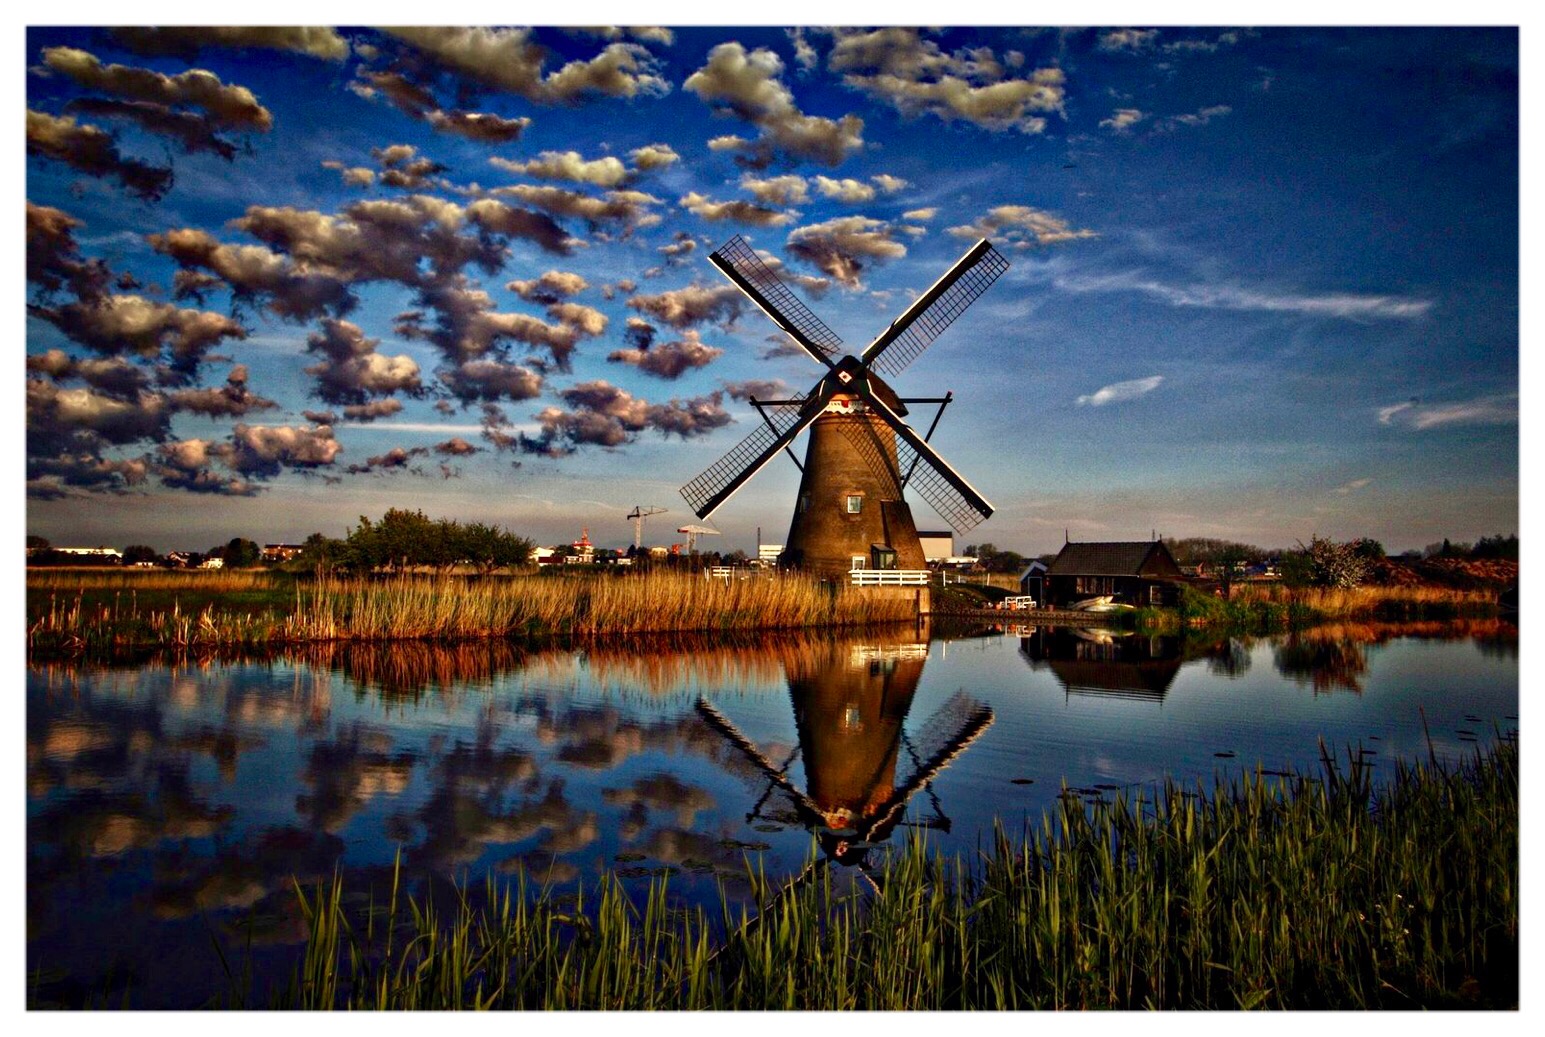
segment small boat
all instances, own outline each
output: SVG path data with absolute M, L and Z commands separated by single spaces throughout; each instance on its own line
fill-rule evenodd
M 1082 600 L 1073 604 L 1071 608 L 1075 611 L 1080 611 L 1094 613 L 1106 613 L 1133 610 L 1134 606 L 1127 604 L 1115 602 L 1113 595 L 1105 595 Z

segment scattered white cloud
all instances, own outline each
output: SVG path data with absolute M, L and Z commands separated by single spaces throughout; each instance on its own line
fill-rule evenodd
M 1114 133 L 1124 133 L 1129 131 L 1130 127 L 1145 119 L 1147 115 L 1138 109 L 1128 108 L 1115 109 L 1109 118 L 1100 121 L 1099 126 L 1108 128 Z
M 1431 300 L 1385 295 L 1363 295 L 1347 293 L 1308 295 L 1277 293 L 1225 285 L 1171 285 L 1149 279 L 1138 271 L 1104 276 L 1070 275 L 1054 279 L 1055 287 L 1074 292 L 1133 291 L 1175 306 L 1248 311 L 1286 312 L 1304 315 L 1348 319 L 1415 319 L 1425 316 L 1433 306 Z
M 1335 488 L 1333 492 L 1338 495 L 1345 496 L 1352 494 L 1365 488 L 1373 481 L 1369 478 L 1359 478 L 1347 482 Z
M 1518 393 L 1486 396 L 1464 401 L 1431 404 L 1412 401 L 1379 408 L 1378 413 L 1379 424 L 1406 427 L 1419 431 L 1457 425 L 1480 425 L 1516 423 L 1518 419 Z
M 1156 389 L 1164 380 L 1162 375 L 1118 382 L 1105 386 L 1091 394 L 1078 396 L 1075 401 L 1078 405 L 1099 406 L 1136 399 Z

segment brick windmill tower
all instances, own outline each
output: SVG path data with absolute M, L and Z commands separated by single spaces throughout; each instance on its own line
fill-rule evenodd
M 923 569 L 926 562 L 904 490 L 910 486 L 961 534 L 992 514 L 993 506 L 927 444 L 951 397 L 901 398 L 878 374 L 896 375 L 927 348 L 1009 265 L 987 240 L 980 240 L 857 356 L 836 356 L 842 340 L 799 300 L 738 234 L 710 256 L 710 261 L 827 372 L 808 393 L 787 400 L 751 401 L 765 422 L 680 491 L 699 518 L 706 518 L 783 449 L 803 471 L 783 562 L 827 577 L 858 569 Z M 938 408 L 925 435 L 920 436 L 905 422 L 909 404 L 934 404 Z M 808 428 L 811 436 L 802 465 L 789 445 Z

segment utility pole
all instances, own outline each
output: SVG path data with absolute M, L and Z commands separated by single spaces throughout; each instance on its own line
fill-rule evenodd
M 642 548 L 642 531 L 644 518 L 654 515 L 663 513 L 668 509 L 650 506 L 635 505 L 634 509 L 625 517 L 633 521 L 635 529 L 635 553 Z

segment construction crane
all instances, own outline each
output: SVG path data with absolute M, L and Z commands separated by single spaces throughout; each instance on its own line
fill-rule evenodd
M 635 552 L 642 549 L 642 539 L 643 519 L 649 516 L 665 513 L 667 509 L 651 506 L 636 505 L 626 517 L 633 521 L 635 529 Z
M 678 528 L 677 532 L 687 534 L 688 538 L 688 554 L 695 552 L 697 537 L 705 535 L 721 535 L 720 531 L 712 527 L 702 525 L 690 524 Z

